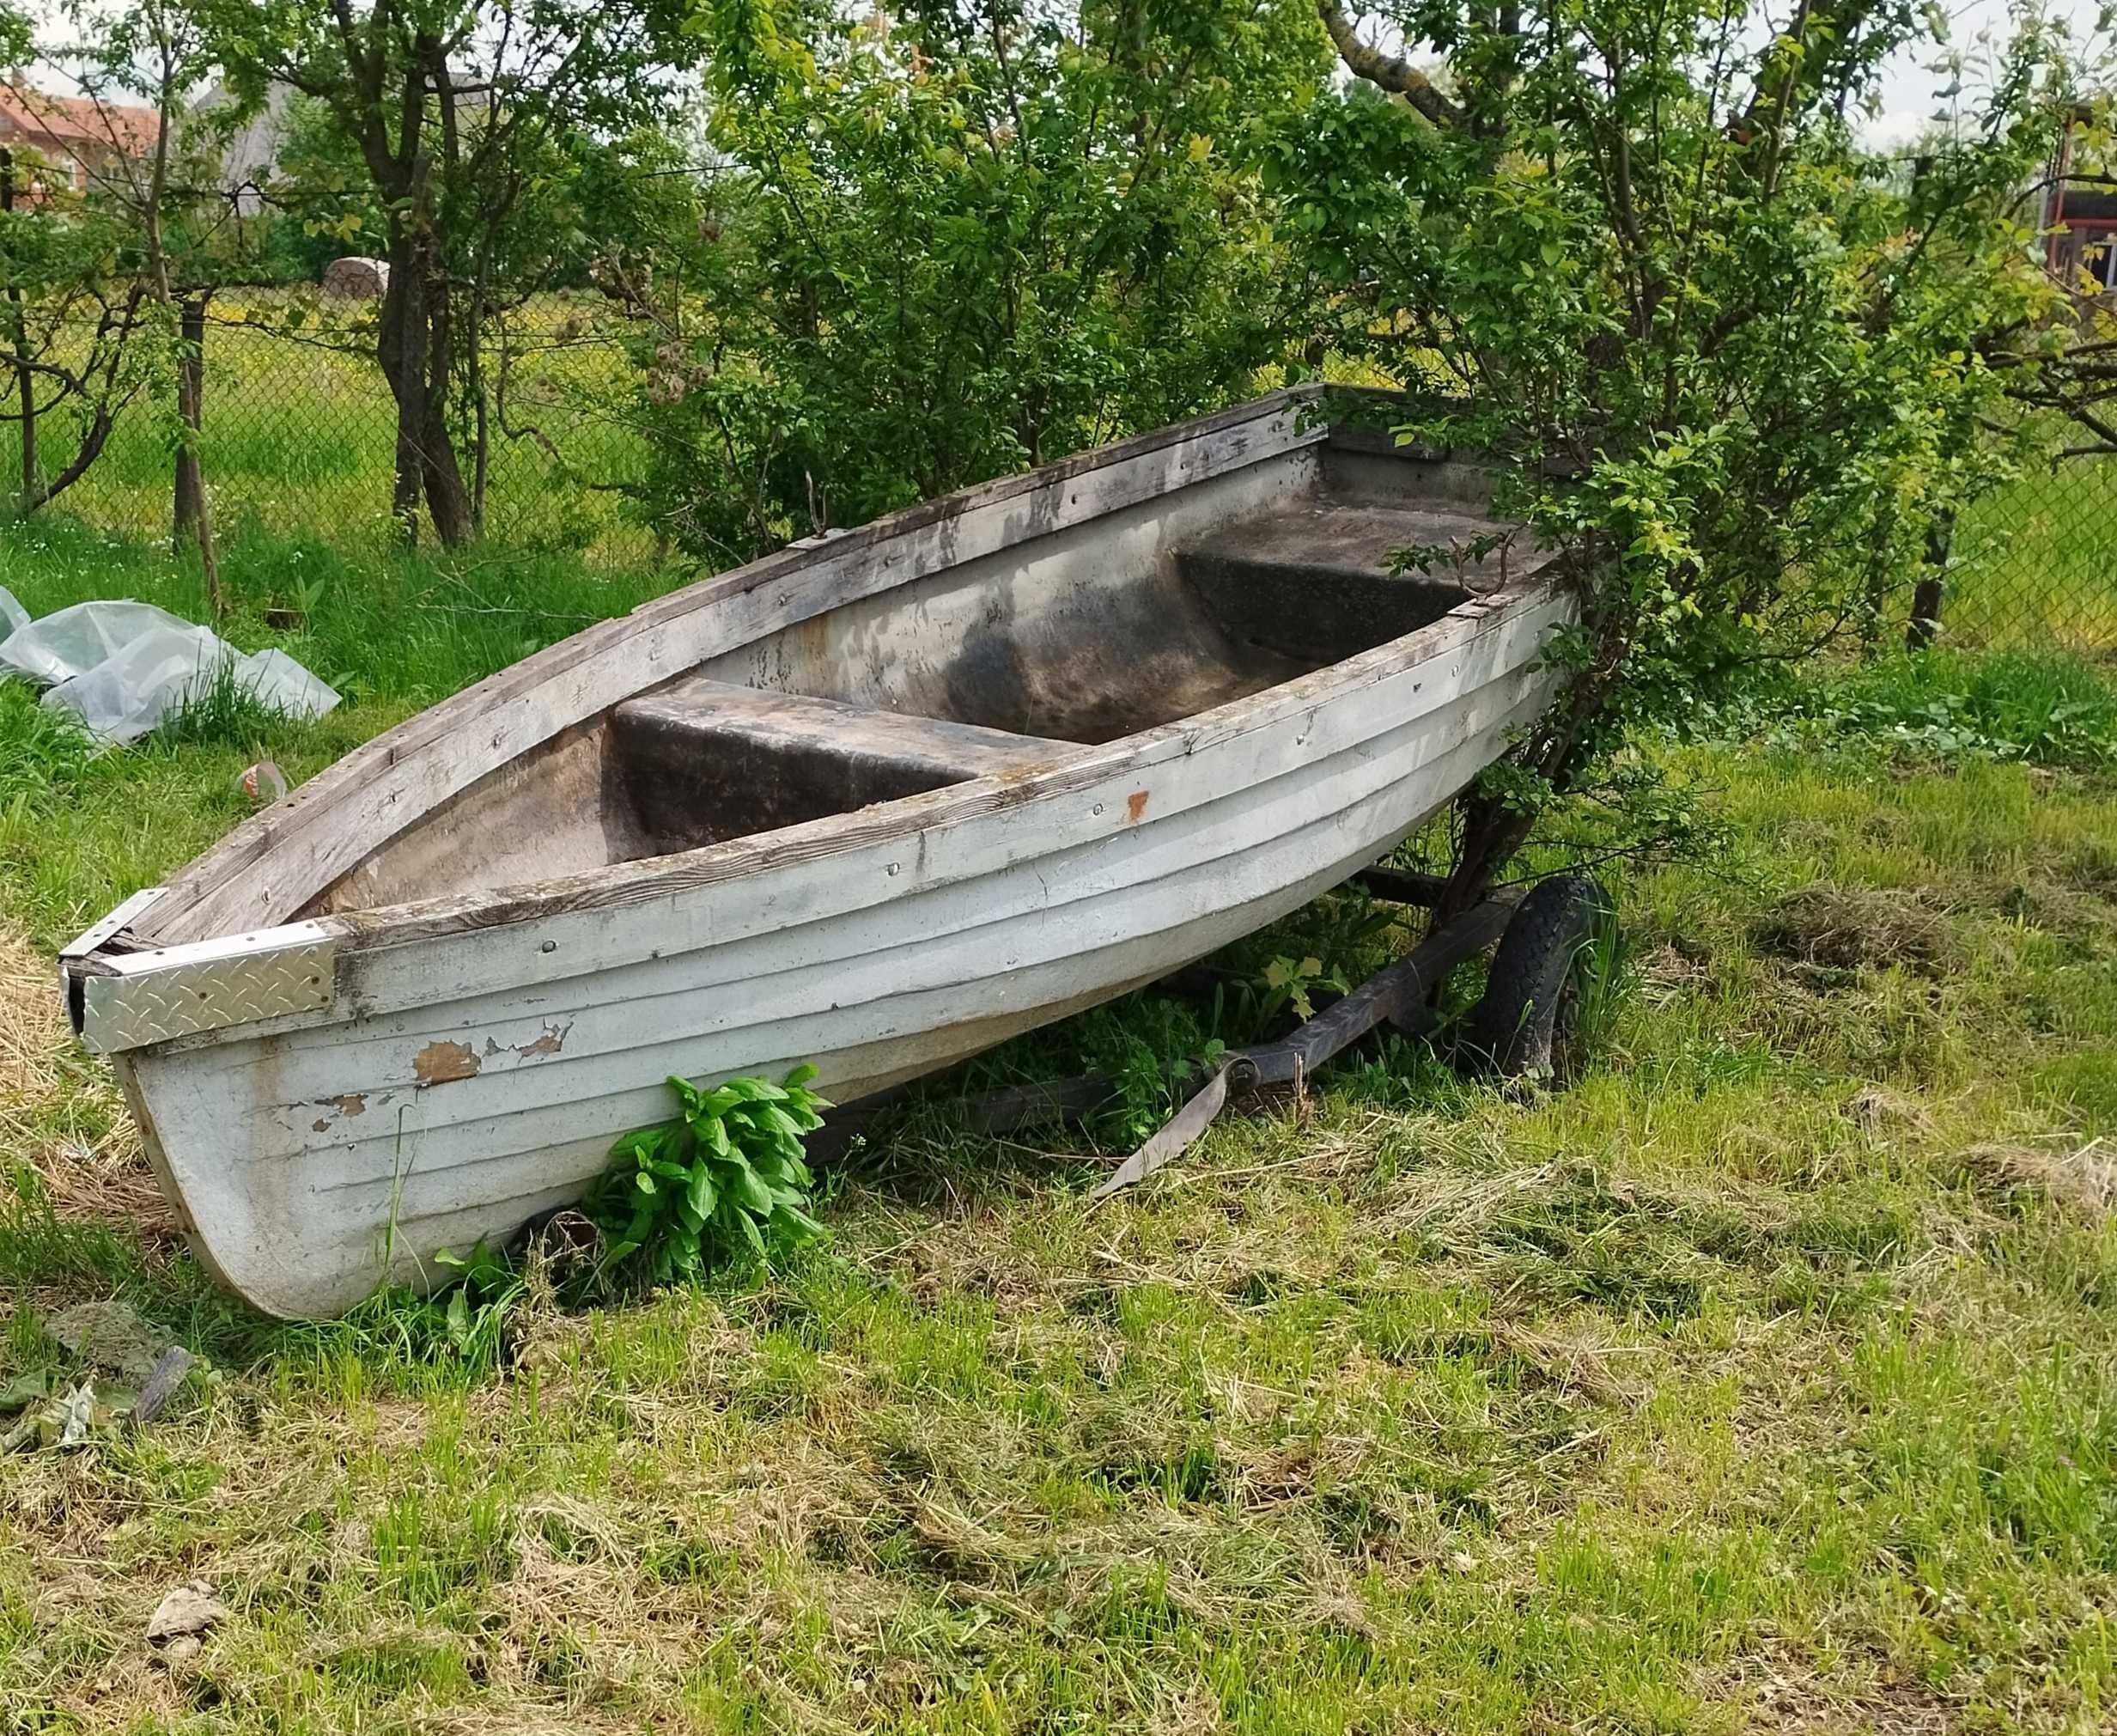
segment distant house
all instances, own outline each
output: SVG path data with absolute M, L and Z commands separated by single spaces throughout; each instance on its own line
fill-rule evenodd
M 42 163 L 27 175 L 18 166 L 18 184 L 48 192 L 55 175 L 79 192 L 128 161 L 144 156 L 154 149 L 159 118 L 150 107 L 44 93 L 15 81 L 0 80 L 0 147 L 33 153 Z
M 2047 256 L 2049 267 L 2069 289 L 2081 289 L 2084 272 L 2095 286 L 2085 293 L 2106 297 L 2117 291 L 2117 192 L 2059 182 L 2051 188 L 2046 208 Z
M 265 101 L 230 131 L 222 127 L 226 135 L 220 145 L 222 190 L 233 202 L 237 216 L 255 218 L 265 207 L 265 191 L 277 176 L 278 161 L 290 123 L 293 93 L 289 87 L 275 82 L 268 88 Z M 236 104 L 234 95 L 224 86 L 216 86 L 198 104 L 193 113 L 217 120 Z

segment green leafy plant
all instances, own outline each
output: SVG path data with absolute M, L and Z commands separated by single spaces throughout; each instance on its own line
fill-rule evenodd
M 436 1260 L 454 1275 L 441 1302 L 443 1338 L 449 1350 L 464 1363 L 483 1367 L 498 1367 L 504 1351 L 509 1319 L 526 1294 L 526 1283 L 520 1266 L 480 1239 L 466 1254 L 441 1253 Z
M 630 1268 L 654 1282 L 697 1276 L 732 1258 L 765 1258 L 815 1241 L 825 1233 L 808 1211 L 814 1181 L 804 1159 L 804 1137 L 820 1125 L 829 1101 L 806 1087 L 817 1069 L 806 1064 L 791 1071 L 781 1086 L 757 1078 L 736 1078 L 707 1090 L 674 1075 L 668 1081 L 682 1107 L 678 1120 L 624 1135 L 612 1148 L 609 1166 L 582 1206 L 608 1240 L 605 1268 Z
M 1274 957 L 1261 975 L 1266 1016 L 1274 1018 L 1288 1006 L 1304 1021 L 1316 1016 L 1312 992 L 1317 988 L 1329 988 L 1341 995 L 1349 992 L 1349 986 L 1340 972 L 1327 968 L 1320 958 L 1311 954 L 1297 960 L 1287 956 Z

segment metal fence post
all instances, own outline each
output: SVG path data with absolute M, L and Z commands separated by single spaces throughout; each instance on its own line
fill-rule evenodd
M 209 290 L 187 295 L 179 307 L 179 351 L 178 369 L 178 409 L 187 431 L 175 457 L 173 503 L 173 545 L 177 553 L 195 539 L 204 490 L 197 443 L 203 424 L 204 345 Z

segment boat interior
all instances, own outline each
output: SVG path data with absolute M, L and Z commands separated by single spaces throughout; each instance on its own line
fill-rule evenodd
M 1236 701 L 1414 631 L 1540 563 L 1523 545 L 1497 548 L 1480 473 L 1470 466 L 1399 455 L 1376 436 L 1339 436 L 1028 540 L 834 609 L 708 661 L 569 730 L 482 780 L 398 832 L 302 911 L 313 915 L 530 881 L 753 835 L 984 777 L 1043 766 L 1086 744 L 1104 743 Z M 1406 548 L 1449 551 L 1421 570 L 1395 570 Z

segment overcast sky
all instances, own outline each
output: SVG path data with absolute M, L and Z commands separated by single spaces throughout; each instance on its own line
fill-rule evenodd
M 1938 94 L 1950 82 L 1950 76 L 1931 67 L 1936 52 L 1930 47 L 1900 53 L 1886 72 L 1881 93 L 1881 111 L 1863 130 L 1877 144 L 1906 142 L 1916 137 L 1944 105 Z M 2005 35 L 2009 12 L 2008 0 L 1937 0 L 1950 17 L 1950 48 L 1961 51 L 1968 59 L 1968 81 L 1974 87 L 1980 34 Z M 2077 34 L 2085 37 L 2094 27 L 2101 0 L 2043 0 L 2049 15 L 2067 22 Z M 59 9 L 54 0 L 31 0 L 30 11 L 51 27 Z M 54 68 L 45 72 L 48 82 L 61 82 L 50 76 Z
M 1934 58 L 1931 50 L 1901 53 L 1887 72 L 1882 92 L 1882 111 L 1866 130 L 1877 143 L 1901 143 L 1914 137 L 1944 106 L 1938 95 L 1950 79 L 1925 64 Z M 1980 34 L 2005 36 L 2009 10 L 2005 0 L 1941 0 L 1950 19 L 1950 48 L 1962 50 L 1972 62 L 1967 76 L 1974 83 Z M 2100 8 L 2096 0 L 2047 0 L 2047 10 L 2053 18 L 2065 21 L 2084 38 L 2094 28 Z

